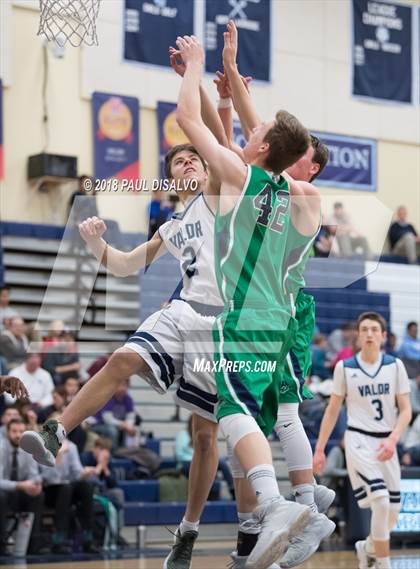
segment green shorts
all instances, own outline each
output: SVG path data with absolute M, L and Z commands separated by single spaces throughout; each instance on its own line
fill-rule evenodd
M 261 412 L 261 422 L 264 426 L 263 432 L 267 436 L 271 433 L 277 421 L 278 406 L 287 403 L 299 403 L 306 399 L 312 399 L 313 395 L 304 383 L 311 365 L 310 347 L 315 323 L 315 305 L 313 297 L 300 291 L 296 300 L 296 321 L 298 326 L 288 353 L 282 364 L 276 371 L 273 382 L 264 394 L 263 406 Z
M 289 350 L 297 330 L 296 320 L 290 316 L 290 312 L 286 308 L 271 307 L 264 309 L 254 309 L 248 308 L 223 312 L 216 320 L 213 332 L 215 347 L 215 375 L 218 397 L 217 419 L 233 414 L 241 413 L 253 416 L 264 433 L 271 432 L 270 425 L 266 425 L 262 411 L 265 393 L 273 384 Z
M 305 380 L 308 375 L 311 365 L 311 356 L 310 347 L 313 335 L 315 324 L 315 302 L 312 296 L 306 294 L 301 290 L 298 294 L 296 301 L 296 313 L 295 317 L 298 325 L 298 329 L 280 374 L 279 397 L 279 403 L 299 403 L 306 399 L 314 398 L 310 391 L 305 385 Z

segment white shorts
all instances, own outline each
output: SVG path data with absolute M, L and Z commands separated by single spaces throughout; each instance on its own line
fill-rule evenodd
M 214 374 L 210 371 L 205 370 L 195 371 L 194 366 L 202 360 L 213 361 L 214 346 L 212 335 L 213 324 L 215 319 L 213 316 L 203 316 L 192 308 L 188 303 L 181 300 L 173 300 L 169 306 L 149 316 L 126 342 L 125 347 L 135 351 L 144 359 L 151 369 L 152 373 L 140 375 L 157 391 L 163 394 L 174 384 L 177 388 L 173 397 L 176 403 L 205 418 L 217 423 L 216 414 L 217 395 Z
M 347 430 L 344 437 L 347 467 L 353 492 L 360 508 L 369 508 L 371 500 L 381 496 L 388 496 L 391 503 L 396 504 L 400 503 L 400 483 L 401 475 L 397 452 L 390 460 L 382 462 L 377 459 L 379 448 L 384 439 L 366 435 L 356 432 Z

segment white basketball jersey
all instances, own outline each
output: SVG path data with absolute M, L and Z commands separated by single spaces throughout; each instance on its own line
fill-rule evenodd
M 335 366 L 334 374 L 333 393 L 342 396 L 346 396 L 347 406 L 347 418 L 348 426 L 370 433 L 384 433 L 392 431 L 395 427 L 397 416 L 396 395 L 410 392 L 410 386 L 406 370 L 400 359 L 383 353 L 375 364 L 367 364 L 361 359 L 360 354 L 340 362 Z
M 204 193 L 200 193 L 188 203 L 184 211 L 174 214 L 172 218 L 159 228 L 159 233 L 169 252 L 179 259 L 181 272 L 183 279 L 183 287 L 180 295 L 183 300 L 192 301 L 215 306 L 222 306 L 223 302 L 220 296 L 216 280 L 214 265 L 214 221 L 215 217 L 205 200 Z

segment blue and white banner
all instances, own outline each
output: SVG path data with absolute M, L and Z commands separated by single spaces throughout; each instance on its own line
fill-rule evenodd
M 270 81 L 271 49 L 271 32 L 270 28 L 271 8 L 271 0 L 207 0 L 206 5 L 205 28 L 206 72 L 213 73 L 217 70 L 222 70 L 223 33 L 229 20 L 234 20 L 238 30 L 238 49 L 237 60 L 240 72 L 244 76 L 252 76 L 254 80 Z
M 413 74 L 412 69 L 413 60 L 412 45 L 412 23 L 413 11 L 411 6 L 397 3 L 386 2 L 375 0 L 353 0 L 353 82 L 352 89 L 353 95 L 386 101 L 404 103 L 412 103 Z
M 113 177 L 121 180 L 126 179 L 132 181 L 139 179 L 140 160 L 139 155 L 139 102 L 137 98 L 105 93 L 95 92 L 92 95 L 93 125 L 94 133 L 94 174 L 96 179 L 107 179 Z
M 376 191 L 377 181 L 377 144 L 375 140 L 343 136 L 314 132 L 329 149 L 329 160 L 327 165 L 323 171 L 315 180 L 315 185 L 322 186 L 367 191 Z
M 169 67 L 169 56 L 168 49 L 170 45 L 175 46 L 176 37 L 194 34 L 194 0 L 125 0 L 124 45 L 124 60 Z

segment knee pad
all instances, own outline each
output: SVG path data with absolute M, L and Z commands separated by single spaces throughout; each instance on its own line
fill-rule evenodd
M 371 501 L 371 508 L 372 512 L 371 523 L 371 529 L 370 534 L 373 540 L 384 541 L 388 540 L 390 536 L 389 525 L 389 513 L 390 511 L 389 496 L 381 496 Z
M 227 416 L 220 419 L 219 424 L 224 437 L 226 438 L 228 444 L 230 444 L 233 450 L 234 450 L 239 441 L 244 437 L 255 432 L 261 432 L 259 427 L 254 418 L 248 415 L 239 413 Z
M 309 441 L 298 414 L 298 404 L 279 405 L 278 417 L 275 428 L 284 452 L 289 472 L 297 470 L 312 470 L 313 455 Z
M 233 449 L 229 443 L 227 443 L 227 447 L 229 464 L 233 478 L 236 479 L 242 479 L 246 477 L 245 473 L 240 464 L 233 451 Z

